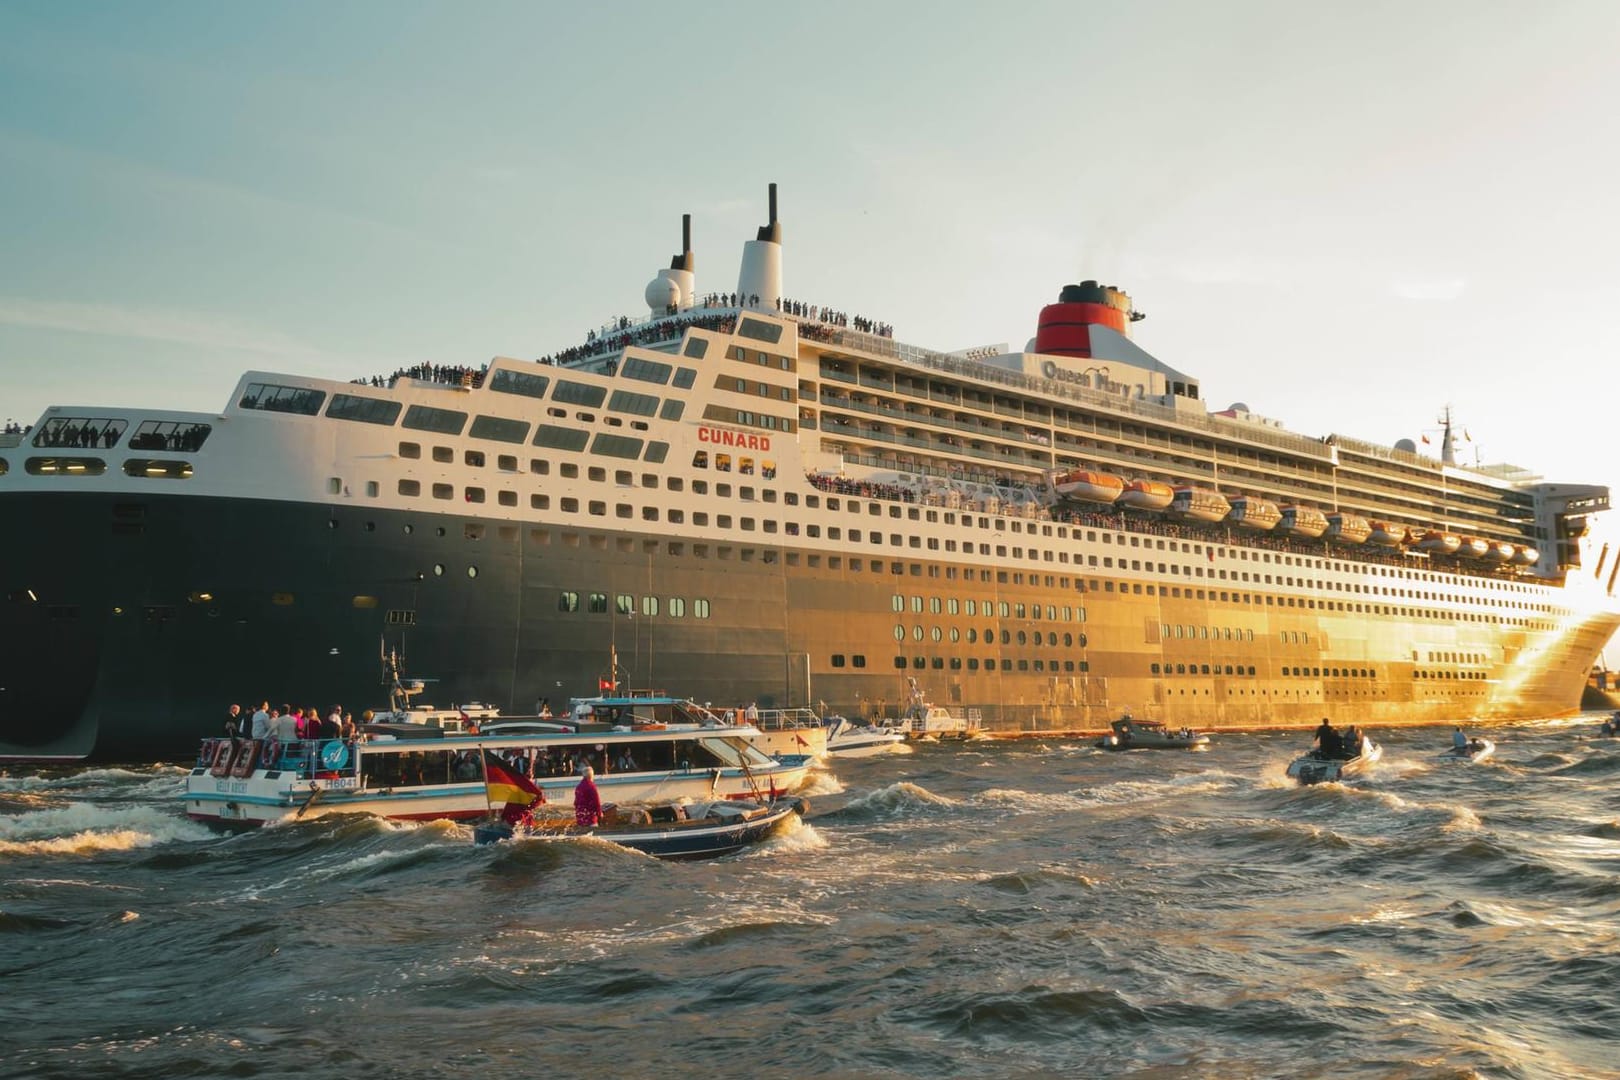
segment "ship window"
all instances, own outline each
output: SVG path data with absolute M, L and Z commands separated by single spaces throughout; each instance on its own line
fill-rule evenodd
M 610 411 L 642 416 L 651 416 L 658 412 L 659 399 L 657 395 L 640 394 L 626 390 L 615 390 L 608 405 Z
M 488 385 L 489 389 L 502 393 L 517 394 L 534 398 L 544 398 L 550 381 L 549 376 L 537 375 L 503 368 L 496 370 L 490 378 Z
M 685 599 L 678 597 L 670 597 L 668 603 L 669 613 L 671 617 L 681 618 L 685 616 Z
M 596 500 L 592 500 L 588 502 L 588 512 L 594 516 L 606 516 L 606 505 L 604 501 Z
M 406 429 L 421 430 L 450 435 L 460 435 L 466 423 L 467 413 L 458 411 L 441 409 L 420 405 L 413 405 L 407 410 L 402 424 Z
M 403 496 L 414 497 L 419 496 L 421 490 L 419 481 L 407 479 L 402 479 L 398 481 L 398 493 Z
M 471 437 L 488 440 L 522 444 L 528 436 L 529 422 L 483 415 L 478 415 L 474 420 L 469 432 Z
M 737 329 L 738 336 L 773 344 L 779 343 L 783 329 L 781 325 L 773 323 L 769 323 L 743 316 Z
M 453 485 L 445 483 L 436 483 L 432 485 L 432 496 L 437 499 L 446 500 L 453 498 Z
M 588 612 L 594 614 L 606 614 L 608 610 L 608 603 L 607 594 L 603 593 L 590 593 L 588 599 Z
M 193 469 L 189 462 L 170 460 L 129 459 L 124 462 L 123 469 L 126 475 L 133 477 L 180 479 L 189 479 L 192 475 Z
M 671 398 L 664 401 L 659 411 L 659 419 L 667 421 L 679 421 L 684 413 L 685 403 L 679 399 Z
M 640 456 L 644 441 L 639 438 L 606 433 L 598 433 L 591 445 L 591 453 L 633 460 Z
M 5 458 L 0 458 L 0 476 L 4 476 L 9 470 L 9 466 Z
M 106 472 L 106 462 L 100 458 L 76 457 L 30 457 L 25 462 L 25 471 L 32 475 L 55 475 L 100 476 Z
M 474 450 L 468 450 L 464 452 L 464 463 L 468 466 L 482 468 L 486 463 L 485 456 L 482 451 Z
M 301 415 L 317 415 L 326 398 L 324 391 L 274 384 L 250 383 L 238 404 L 242 409 L 291 413 Z
M 531 494 L 530 499 L 530 505 L 532 509 L 543 510 L 548 510 L 550 506 L 549 496 L 542 494 Z
M 436 446 L 432 448 L 432 460 L 438 463 L 454 463 L 454 452 L 453 448 L 446 446 Z
M 502 490 L 498 494 L 498 503 L 503 506 L 510 507 L 516 507 L 518 503 L 516 492 Z
M 704 358 L 708 345 L 707 339 L 692 336 L 687 342 L 682 355 L 700 360 Z M 680 369 L 685 372 L 691 369 Z
M 573 613 L 579 611 L 579 596 L 577 592 L 563 591 L 559 593 L 558 611 Z
M 706 619 L 710 617 L 711 612 L 710 601 L 706 599 L 697 599 L 693 601 L 693 616 L 700 619 Z
M 581 430 L 540 423 L 536 429 L 532 445 L 572 451 L 583 451 L 589 440 L 589 433 Z
M 715 464 L 714 466 L 717 471 L 725 471 L 729 472 L 731 469 L 731 456 L 728 454 L 717 454 L 715 456 Z
M 579 465 L 571 463 L 565 463 L 560 466 L 559 472 L 562 477 L 576 480 L 579 476 Z
M 661 464 L 666 461 L 669 449 L 669 443 L 662 441 L 648 441 L 642 460 L 649 463 Z
M 339 393 L 333 395 L 332 401 L 325 413 L 327 418 L 361 422 L 391 426 L 398 419 L 402 406 L 400 402 L 349 394 Z
M 559 403 L 592 407 L 600 407 L 607 398 L 606 388 L 560 378 L 552 396 L 552 400 Z
M 620 369 L 620 374 L 626 378 L 653 383 L 660 385 L 667 383 L 673 371 L 673 365 L 661 362 L 638 358 L 629 358 L 624 361 Z

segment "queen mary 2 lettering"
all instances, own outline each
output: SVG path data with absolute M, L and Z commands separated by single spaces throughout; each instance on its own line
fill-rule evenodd
M 384 701 L 380 655 L 396 656 L 441 707 L 476 700 L 519 715 L 596 693 L 607 656 L 627 687 L 661 688 L 727 707 L 821 707 L 850 716 L 895 716 L 917 687 L 942 709 L 979 711 L 987 732 L 1101 732 L 1126 708 L 1176 728 L 1481 721 L 1574 714 L 1592 662 L 1620 622 L 1620 549 L 1604 538 L 1610 493 L 1599 485 L 1543 481 L 1532 469 L 1458 462 L 1447 435 L 1430 448 L 1292 431 L 1244 405 L 1212 413 L 1199 384 L 1131 340 L 1139 314 L 1127 292 L 1091 281 L 1061 286 L 1055 302 L 1031 301 L 1035 335 L 1026 348 L 935 349 L 905 342 L 876 314 L 840 304 L 832 281 L 813 302 L 786 293 L 774 185 L 767 224 L 744 239 L 737 276 L 699 288 L 688 218 L 680 252 L 638 294 L 646 310 L 544 356 L 430 366 L 348 382 L 281 372 L 247 371 L 220 409 L 204 413 L 67 404 L 48 408 L 25 433 L 0 435 L 0 522 L 0 611 L 0 758 L 188 761 L 202 736 L 218 735 L 230 702 L 364 707 Z
M 700 426 L 697 435 L 698 441 L 721 447 L 744 449 L 762 452 L 771 452 L 771 438 L 757 433 L 737 431 L 706 426 Z

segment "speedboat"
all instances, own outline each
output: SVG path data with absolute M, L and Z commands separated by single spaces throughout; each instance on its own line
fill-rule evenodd
M 1602 722 L 1598 733 L 1599 737 L 1611 737 L 1620 736 L 1620 711 L 1616 711 Z
M 850 758 L 872 756 L 888 752 L 907 741 L 905 734 L 887 725 L 875 725 L 855 722 L 843 717 L 828 718 L 826 741 L 826 754 L 834 756 Z
M 1493 741 L 1475 736 L 1462 746 L 1453 746 L 1437 757 L 1439 761 L 1470 763 L 1486 760 L 1494 754 L 1496 748 Z
M 688 805 L 670 804 L 647 807 L 609 807 L 598 826 L 580 826 L 571 818 L 528 818 L 515 822 L 497 820 L 478 825 L 474 831 L 475 843 L 484 844 L 514 839 L 554 842 L 585 839 L 603 840 L 662 859 L 697 859 L 721 856 L 764 841 L 784 830 L 794 818 L 805 815 L 809 803 L 800 797 L 786 797 L 764 802 L 715 801 Z
M 969 740 L 981 735 L 981 716 L 977 709 L 955 710 L 931 703 L 915 678 L 908 677 L 910 690 L 908 704 L 893 727 L 910 739 L 942 739 Z
M 1191 749 L 1208 745 L 1209 735 L 1184 728 L 1174 731 L 1167 728 L 1162 722 L 1154 720 L 1136 720 L 1129 716 L 1125 716 L 1112 722 L 1112 734 L 1101 739 L 1097 745 L 1108 750 L 1153 749 Z
M 1324 756 L 1319 749 L 1311 750 L 1292 761 L 1287 768 L 1287 775 L 1302 785 L 1309 785 L 1348 780 L 1366 771 L 1369 766 L 1382 758 L 1382 747 L 1369 737 L 1363 736 L 1361 752 L 1353 756 Z

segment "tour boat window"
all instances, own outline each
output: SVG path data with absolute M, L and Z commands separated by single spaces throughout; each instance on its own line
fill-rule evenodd
M 469 450 L 464 452 L 464 463 L 471 467 L 482 467 L 486 464 L 484 452 L 475 450 Z
M 548 510 L 550 507 L 550 501 L 549 496 L 541 494 L 531 494 L 530 499 L 530 505 L 532 509 L 543 510 Z
M 399 495 L 410 497 L 416 497 L 420 495 L 421 488 L 419 481 L 407 479 L 402 479 L 398 481 L 397 490 Z
M 32 457 L 25 460 L 25 471 L 31 475 L 53 475 L 102 476 L 106 470 L 106 462 L 100 458 L 78 457 Z
M 729 472 L 731 469 L 731 456 L 728 454 L 717 454 L 715 456 L 715 469 L 718 471 L 724 471 Z
M 517 494 L 516 492 L 501 490 L 498 494 L 498 501 L 499 505 L 509 507 L 516 507 L 518 503 Z
M 659 411 L 660 420 L 675 422 L 680 420 L 684 412 L 685 403 L 678 399 L 671 398 L 664 401 Z
M 709 468 L 708 452 L 705 450 L 697 450 L 694 454 L 692 463 L 694 467 L 701 468 Z
M 441 409 L 420 405 L 413 405 L 406 412 L 402 426 L 409 429 L 421 430 L 450 435 L 459 435 L 465 426 L 468 414 L 460 411 Z
M 605 501 L 593 500 L 588 503 L 588 512 L 594 516 L 606 516 L 606 506 Z
M 318 414 L 326 399 L 325 392 L 306 388 L 264 383 L 250 383 L 239 402 L 239 407 L 250 410 L 271 411 L 313 416 Z
M 190 479 L 194 470 L 189 462 L 170 460 L 129 459 L 124 462 L 123 470 L 127 476 L 136 477 L 178 479 Z
M 431 491 L 432 497 L 436 499 L 447 500 L 453 498 L 454 491 L 453 485 L 445 483 L 433 483 Z
M 738 473 L 746 475 L 754 475 L 754 459 L 747 457 L 740 457 L 738 465 Z
M 396 422 L 402 409 L 401 402 L 342 393 L 334 394 L 325 414 L 329 418 L 391 426 Z
M 211 431 L 211 425 L 170 421 L 146 420 L 138 426 L 128 445 L 131 450 L 161 450 L 188 452 L 200 449 Z M 122 422 L 116 422 L 121 430 Z

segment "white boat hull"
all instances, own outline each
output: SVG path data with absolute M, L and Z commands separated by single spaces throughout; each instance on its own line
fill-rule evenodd
M 1382 757 L 1382 747 L 1369 738 L 1365 742 L 1363 753 L 1353 758 L 1321 758 L 1313 751 L 1299 757 L 1290 763 L 1287 769 L 1287 775 L 1302 785 L 1343 782 L 1362 774 Z

